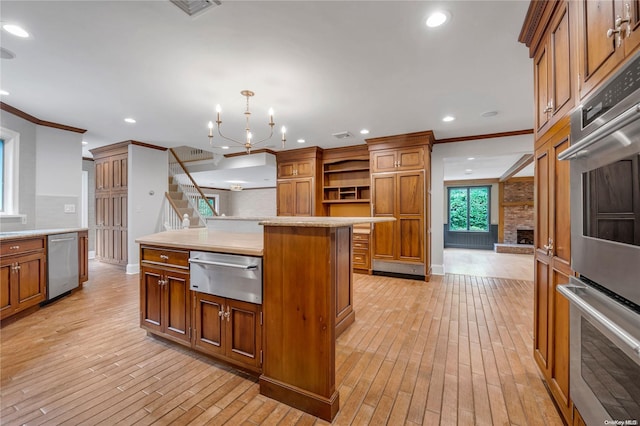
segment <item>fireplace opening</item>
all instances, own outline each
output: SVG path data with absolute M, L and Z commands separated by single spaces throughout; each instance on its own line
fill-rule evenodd
M 533 245 L 534 230 L 530 229 L 517 229 L 517 244 Z

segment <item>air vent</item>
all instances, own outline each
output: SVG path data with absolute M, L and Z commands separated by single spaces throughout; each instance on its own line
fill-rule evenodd
M 338 139 L 344 139 L 353 137 L 353 136 L 350 132 L 346 131 L 342 131 L 344 132 L 340 132 L 332 134 L 332 136 Z
M 202 12 L 212 7 L 217 5 L 221 5 L 221 0 L 169 0 L 190 16 L 193 16 Z

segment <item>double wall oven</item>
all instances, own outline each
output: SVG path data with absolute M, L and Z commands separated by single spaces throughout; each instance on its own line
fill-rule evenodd
M 618 424 L 639 425 L 640 419 L 640 58 L 639 54 L 580 106 L 571 117 L 572 145 L 559 155 L 560 160 L 570 160 L 572 268 L 580 275 L 558 289 L 570 302 L 570 372 L 571 398 L 588 425 Z

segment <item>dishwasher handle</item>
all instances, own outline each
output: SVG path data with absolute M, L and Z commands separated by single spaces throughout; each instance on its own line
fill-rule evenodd
M 251 265 L 243 265 L 230 263 L 211 261 L 193 258 L 189 258 L 188 261 L 193 264 L 200 264 L 214 266 L 219 266 L 228 267 L 245 270 L 254 270 L 258 268 L 258 265 L 255 264 Z
M 50 243 L 54 243 L 68 241 L 72 241 L 76 239 L 75 237 L 70 237 L 66 238 L 62 238 L 54 239 L 49 240 Z

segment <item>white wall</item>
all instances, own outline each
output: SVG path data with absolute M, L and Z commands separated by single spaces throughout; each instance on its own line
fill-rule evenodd
M 164 194 L 168 188 L 168 164 L 167 151 L 143 147 L 136 145 L 128 145 L 128 256 L 127 273 L 139 273 L 139 245 L 134 241 L 139 237 L 155 233 L 161 224 L 163 209 L 162 209 Z
M 36 183 L 36 206 L 35 229 L 60 228 L 71 228 L 80 226 L 80 215 L 82 188 L 82 134 L 48 127 L 36 126 L 36 159 L 35 163 Z M 23 160 L 21 166 L 26 165 Z
M 277 215 L 276 187 L 273 188 L 250 189 L 234 192 L 230 192 L 229 201 L 230 205 L 228 209 L 229 213 L 226 215 L 233 216 L 258 217 L 273 216 Z
M 432 274 L 444 274 L 443 250 L 444 245 L 443 226 L 445 222 L 444 191 L 444 159 L 449 157 L 495 155 L 510 153 L 533 153 L 534 146 L 533 135 L 515 136 L 473 141 L 438 144 L 434 145 L 432 154 L 431 165 L 432 192 L 431 221 L 432 249 L 431 255 Z

